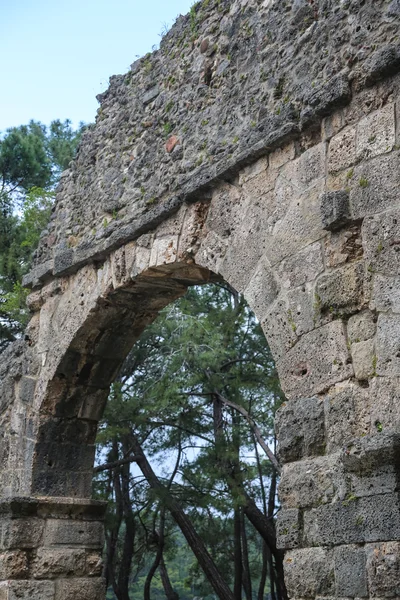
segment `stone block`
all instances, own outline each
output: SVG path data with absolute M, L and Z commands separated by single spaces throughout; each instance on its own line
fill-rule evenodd
M 289 596 L 292 598 L 315 598 L 316 595 L 329 596 L 333 594 L 335 590 L 333 554 L 333 551 L 325 548 L 308 548 L 304 549 L 297 549 L 290 551 L 285 555 L 284 564 L 285 580 Z
M 44 524 L 42 520 L 31 518 L 23 518 L 8 520 L 6 517 L 0 524 L 1 535 L 0 542 L 0 548 L 5 550 L 12 549 L 31 549 L 37 547 L 39 544 L 42 536 Z
M 250 281 L 244 293 L 245 298 L 256 315 L 260 322 L 265 316 L 270 306 L 276 298 L 279 292 L 279 285 L 275 279 L 274 274 L 265 257 L 262 257 L 251 280 Z
M 360 544 L 366 542 L 397 540 L 400 534 L 400 501 L 397 493 L 383 494 L 366 497 L 358 498 L 351 494 L 343 501 L 304 511 L 304 523 L 303 542 L 305 546 L 315 546 L 353 544 Z
M 265 334 L 275 360 L 280 358 L 297 342 L 296 328 L 289 309 L 287 302 L 285 298 L 279 297 L 267 313 L 264 320 L 260 323 Z
M 327 230 L 334 231 L 343 227 L 351 220 L 350 213 L 349 195 L 347 191 L 343 190 L 336 191 L 332 191 L 324 192 L 320 197 L 320 205 L 323 227 Z
M 338 268 L 332 272 L 327 273 L 320 276 L 317 282 L 315 292 L 316 301 L 319 305 L 320 311 L 333 311 L 339 309 L 352 312 L 363 303 L 364 279 L 364 265 L 363 261 L 355 262 Z
M 397 541 L 383 543 L 366 545 L 367 561 L 367 570 L 368 584 L 371 597 L 376 598 L 392 598 L 395 600 L 400 596 L 400 543 Z
M 357 128 L 357 135 L 356 156 L 358 161 L 367 159 L 390 152 L 393 148 L 395 144 L 395 108 L 393 103 L 390 103 L 383 108 L 367 116 L 358 123 Z
M 12 581 L 2 582 L 0 585 L 0 600 L 55 600 L 55 586 L 54 582 L 48 581 L 18 580 L 20 581 Z
M 280 378 L 281 386 L 288 398 L 299 398 L 322 392 L 337 383 L 352 376 L 353 372 L 342 321 L 336 320 L 302 336 L 294 347 L 283 357 L 277 362 L 278 371 Z
M 56 584 L 56 589 L 55 600 L 103 600 L 105 597 L 105 582 L 100 578 L 91 578 L 81 579 L 69 578 L 71 579 L 58 580 Z
M 85 550 L 76 549 L 40 548 L 37 553 L 32 566 L 32 576 L 36 579 L 53 579 L 64 576 L 81 576 L 86 574 L 86 555 Z
M 363 257 L 363 251 L 361 233 L 361 228 L 359 224 L 356 224 L 336 232 L 332 232 L 325 238 L 325 255 L 326 267 L 333 268 L 355 260 L 357 260 Z
M 289 194 L 290 203 L 282 217 L 273 224 L 265 245 L 267 258 L 272 266 L 280 262 L 288 257 L 297 253 L 323 237 L 324 233 L 320 208 L 320 196 L 324 189 L 324 179 L 319 179 L 314 182 L 312 187 L 304 192 L 299 189 L 295 188 L 293 184 Z M 279 199 L 276 191 L 277 203 Z
M 368 340 L 374 336 L 376 332 L 376 316 L 369 310 L 364 310 L 350 317 L 350 318 L 347 324 L 347 333 L 349 341 L 352 344 Z
M 262 198 L 256 199 L 249 204 L 245 213 L 242 217 L 241 224 L 236 231 L 230 238 L 226 254 L 224 259 L 220 267 L 220 271 L 224 278 L 240 292 L 244 292 L 250 281 L 255 271 L 260 258 L 265 254 L 266 243 L 268 235 L 265 225 L 270 208 L 269 203 L 272 198 L 272 192 L 268 192 Z
M 377 431 L 388 432 L 392 431 L 396 432 L 400 431 L 400 378 L 376 377 L 370 380 L 370 393 L 372 398 L 379 398 L 379 402 L 373 402 L 370 409 L 371 431 Z
M 333 137 L 330 142 L 328 156 L 328 170 L 330 173 L 334 173 L 350 167 L 355 164 L 356 158 L 356 127 L 348 127 Z
M 282 462 L 287 462 L 296 461 L 306 456 L 323 454 L 325 450 L 325 437 L 323 401 L 315 397 L 313 398 L 304 398 L 297 400 L 292 400 L 283 404 L 276 414 L 275 423 L 276 432 L 278 439 L 278 456 Z
M 247 202 L 243 196 L 243 192 L 237 187 L 228 183 L 221 185 L 214 191 L 212 201 L 206 222 L 207 230 L 215 232 L 221 239 L 228 238 L 234 233 L 242 223 L 243 213 L 245 209 Z M 253 165 L 253 169 L 257 168 Z
M 400 315 L 396 315 L 387 313 L 381 313 L 378 318 L 377 326 L 376 345 L 376 355 L 374 359 L 376 373 L 380 376 L 396 376 L 400 375 Z
M 355 377 L 360 380 L 366 380 L 374 375 L 375 367 L 375 344 L 373 339 L 351 344 L 351 354 L 353 362 Z
M 314 329 L 316 323 L 314 301 L 314 294 L 312 285 L 306 284 L 301 287 L 288 292 L 288 317 L 290 325 L 298 337 Z
M 366 216 L 373 215 L 387 209 L 392 208 L 400 203 L 399 189 L 400 189 L 400 152 L 392 152 L 389 154 L 376 157 L 355 167 L 353 175 L 349 181 L 350 191 L 350 203 L 352 210 L 352 217 L 355 219 L 360 219 Z
M 28 577 L 29 573 L 28 555 L 26 551 L 18 550 L 6 552 L 0 554 L 0 580 L 11 579 L 23 579 Z
M 373 286 L 372 295 L 370 303 L 371 308 L 380 312 L 390 311 L 394 313 L 400 313 L 400 277 L 389 277 L 376 273 L 373 279 Z
M 276 526 L 277 536 L 277 547 L 281 549 L 292 549 L 299 546 L 301 542 L 301 515 L 299 509 L 281 509 L 278 514 Z
M 285 289 L 296 288 L 303 285 L 308 282 L 313 282 L 320 273 L 324 270 L 324 264 L 321 243 L 319 241 L 310 245 L 296 253 L 290 256 L 275 266 L 275 270 L 276 276 L 281 286 Z
M 327 448 L 328 452 L 333 452 L 340 449 L 357 437 L 369 434 L 371 430 L 371 418 L 370 414 L 371 406 L 371 397 L 368 390 L 357 385 L 344 382 L 332 388 L 324 400 L 325 406 L 325 415 Z
M 35 378 L 25 376 L 21 378 L 19 385 L 19 399 L 23 402 L 27 404 L 33 404 L 33 399 L 36 387 L 37 379 Z
M 400 50 L 398 45 L 388 44 L 388 45 L 381 47 L 376 51 L 364 62 L 363 68 L 365 79 L 366 86 L 372 86 L 378 81 L 395 73 L 400 70 Z
M 57 546 L 65 546 L 67 545 L 78 546 L 82 548 L 93 549 L 102 548 L 104 541 L 104 531 L 103 524 L 99 522 L 81 521 L 73 521 L 66 519 L 49 519 L 46 523 L 44 539 L 44 547 Z
M 398 230 L 400 221 L 400 210 L 396 209 L 375 216 L 365 218 L 362 229 L 362 233 L 365 256 L 369 271 L 390 277 L 400 275 L 400 238 L 398 234 Z
M 346 488 L 343 473 L 343 469 L 339 453 L 332 455 L 298 461 L 284 465 L 279 486 L 279 499 L 285 509 L 299 508 L 301 509 L 318 506 L 342 499 L 346 496 Z
M 334 555 L 336 593 L 338 597 L 355 597 L 360 598 L 368 596 L 368 590 L 366 568 L 366 557 L 365 550 L 356 546 L 342 546 L 335 548 Z

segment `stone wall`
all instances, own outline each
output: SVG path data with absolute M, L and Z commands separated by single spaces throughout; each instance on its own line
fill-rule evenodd
M 110 385 L 131 346 L 162 307 L 185 293 L 188 286 L 223 279 L 244 295 L 260 321 L 273 352 L 287 401 L 276 420 L 283 474 L 280 486 L 279 545 L 286 550 L 285 567 L 289 596 L 295 600 L 369 599 L 400 598 L 400 517 L 399 494 L 400 458 L 400 253 L 400 102 L 399 3 L 386 1 L 204 2 L 190 16 L 179 20 L 158 52 L 137 62 L 127 76 L 114 78 L 103 100 L 96 126 L 85 136 L 77 160 L 63 176 L 52 220 L 42 238 L 34 269 L 25 282 L 33 288 L 28 302 L 33 315 L 25 338 L 1 355 L 1 496 L 49 497 L 86 500 L 90 495 L 95 435 Z M 66 574 L 56 570 L 49 577 L 49 600 L 69 598 L 61 582 L 67 577 L 87 579 L 87 574 L 73 569 Z M 6 598 L 19 597 L 8 584 Z M 27 577 L 38 580 L 33 569 Z

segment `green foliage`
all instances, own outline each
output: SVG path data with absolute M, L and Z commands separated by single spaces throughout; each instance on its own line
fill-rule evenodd
M 22 276 L 30 269 L 33 251 L 37 248 L 41 232 L 48 222 L 54 198 L 54 186 L 57 182 L 60 174 L 66 167 L 74 155 L 84 127 L 82 123 L 77 131 L 72 130 L 70 121 L 55 120 L 48 128 L 39 122 L 32 121 L 27 125 L 10 128 L 0 140 L 0 350 L 21 333 L 26 325 L 28 314 L 25 306 L 26 292 L 21 285 Z
M 220 419 L 215 416 L 215 391 L 247 410 L 261 428 L 265 440 L 273 440 L 273 418 L 282 398 L 273 360 L 260 326 L 242 298 L 226 286 L 210 285 L 200 288 L 191 288 L 183 298 L 163 310 L 158 318 L 144 332 L 130 353 L 112 390 L 98 437 L 98 454 L 103 463 L 122 458 L 132 431 L 143 440 L 146 453 L 157 466 L 160 480 L 167 486 L 179 451 L 179 475 L 171 484 L 170 491 L 189 515 L 197 531 L 205 542 L 220 572 L 231 582 L 234 576 L 233 553 L 233 512 L 242 506 L 244 498 L 238 485 L 235 492 L 232 486 L 241 483 L 260 505 L 272 473 L 271 463 L 259 456 L 259 468 L 254 460 L 255 446 L 254 436 L 245 419 L 228 406 L 221 407 Z M 132 491 L 131 502 L 137 516 L 136 543 L 130 597 L 135 600 L 143 597 L 144 580 L 154 556 L 154 548 L 140 539 L 138 532 L 143 526 L 149 531 L 163 501 L 162 496 L 155 496 L 138 475 L 136 469 L 131 469 L 130 478 Z M 181 598 L 191 598 L 195 595 L 212 598 L 211 589 L 198 564 L 185 543 L 183 553 L 187 558 L 183 575 L 176 582 L 173 575 L 177 567 L 177 554 L 181 552 L 175 526 L 170 521 L 167 526 L 168 547 L 167 560 L 168 571 Z M 258 585 L 262 560 L 262 542 L 252 527 L 247 527 L 251 557 L 252 583 Z M 102 498 L 111 501 L 109 527 L 115 526 L 116 509 L 111 475 L 103 473 L 97 477 L 95 485 Z M 152 598 L 163 598 L 159 579 L 153 579 Z M 121 554 L 114 565 L 118 571 Z M 187 595 L 187 588 L 192 588 L 192 595 Z M 119 455 L 112 454 L 118 447 Z

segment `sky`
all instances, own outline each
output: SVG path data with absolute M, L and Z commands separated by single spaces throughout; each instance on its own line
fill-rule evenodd
M 71 119 L 76 127 L 81 120 L 87 123 L 94 121 L 98 104 L 95 97 L 107 88 L 110 75 L 128 72 L 131 62 L 150 51 L 160 42 L 160 34 L 166 26 L 171 26 L 177 16 L 188 12 L 194 0 L 0 0 L 0 132 L 4 132 L 7 128 L 27 123 L 31 118 L 47 124 L 54 119 Z

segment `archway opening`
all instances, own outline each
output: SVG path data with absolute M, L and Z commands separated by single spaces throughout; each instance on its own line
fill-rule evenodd
M 126 593 L 115 597 L 128 599 L 134 549 L 128 528 L 132 518 L 132 491 L 136 488 L 130 466 L 132 455 L 139 467 L 147 469 L 147 490 L 139 493 L 139 504 L 146 497 L 146 507 L 152 506 L 154 525 L 151 535 L 148 527 L 142 527 L 144 537 L 156 539 L 160 518 L 171 527 L 161 500 L 172 490 L 179 496 L 166 506 L 181 531 L 179 541 L 192 539 L 190 546 L 202 568 L 186 575 L 193 583 L 205 565 L 206 575 L 199 591 L 217 593 L 218 598 L 264 597 L 271 588 L 277 599 L 285 598 L 282 563 L 283 555 L 277 548 L 274 525 L 277 473 L 263 457 L 264 448 L 273 440 L 273 415 L 281 398 L 273 361 L 261 329 L 243 299 L 211 272 L 195 265 L 172 264 L 150 269 L 100 300 L 74 339 L 58 369 L 40 413 L 41 424 L 34 454 L 32 486 L 36 496 L 90 496 L 97 426 L 109 394 L 110 384 L 114 381 L 106 418 L 117 415 L 113 437 L 101 430 L 104 444 L 103 459 L 118 464 L 103 470 L 103 493 L 108 484 L 114 504 L 114 520 L 121 521 L 115 531 L 110 530 L 107 550 L 108 578 L 115 591 L 125 585 Z M 162 467 L 152 469 L 146 456 L 146 442 L 175 456 L 172 472 L 162 475 Z M 153 345 L 173 353 L 159 356 L 145 367 L 138 358 L 151 337 Z M 158 333 L 154 334 L 157 314 L 166 306 L 168 319 L 164 317 L 163 347 Z M 195 514 L 205 536 L 216 536 L 214 549 L 199 535 L 187 512 Z M 126 413 L 129 387 L 136 404 L 131 414 Z M 121 531 L 128 551 L 116 549 Z M 182 337 L 172 336 L 171 326 L 181 328 Z M 194 477 L 204 489 L 200 491 L 188 482 Z M 182 312 L 185 304 L 195 309 L 194 315 Z M 261 398 L 271 388 L 267 403 L 262 407 Z M 192 437 L 192 448 L 189 461 L 187 444 Z M 117 507 L 116 495 L 122 493 L 123 501 Z M 204 465 L 212 466 L 212 475 L 205 473 Z M 223 532 L 228 543 L 222 553 Z M 200 285 L 202 290 L 196 294 L 193 286 Z M 146 383 L 144 370 L 153 380 Z M 119 566 L 117 575 L 112 570 L 112 564 Z M 180 306 L 170 303 L 181 297 Z M 171 350 L 171 340 L 180 347 Z M 145 388 L 152 390 L 150 397 L 144 393 Z M 219 556 L 212 556 L 219 544 Z M 202 563 L 203 550 L 208 554 Z M 259 482 L 250 487 L 251 479 Z M 199 553 L 193 548 L 200 543 Z

